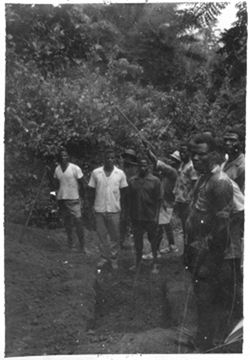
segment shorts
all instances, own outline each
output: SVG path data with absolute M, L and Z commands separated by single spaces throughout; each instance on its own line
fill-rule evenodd
M 171 220 L 173 212 L 173 208 L 169 207 L 165 208 L 161 207 L 160 209 L 158 223 L 160 225 L 169 224 Z
M 63 218 L 71 216 L 77 218 L 81 218 L 82 214 L 81 213 L 81 203 L 80 199 L 75 199 L 77 200 L 58 200 L 58 204 L 60 213 Z

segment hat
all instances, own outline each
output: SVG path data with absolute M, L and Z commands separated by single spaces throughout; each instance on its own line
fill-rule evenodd
M 127 149 L 127 151 L 126 149 L 122 155 L 123 158 L 129 158 L 134 160 L 135 162 L 137 159 L 137 158 L 135 150 L 131 149 Z
M 177 149 L 176 151 L 175 151 L 171 154 L 168 156 L 170 157 L 180 162 L 181 162 L 180 153 Z

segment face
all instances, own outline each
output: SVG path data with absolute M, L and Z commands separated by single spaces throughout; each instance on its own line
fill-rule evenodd
M 209 172 L 214 164 L 212 164 L 212 154 L 209 150 L 209 146 L 205 143 L 200 143 L 202 144 L 197 144 L 192 150 L 192 159 L 195 170 L 202 174 L 202 173 L 206 173 Z
M 62 151 L 60 154 L 60 161 L 61 165 L 66 165 L 68 163 L 69 159 L 68 153 L 66 151 Z
M 104 162 L 106 167 L 108 168 L 112 168 L 114 166 L 115 156 L 114 152 L 107 152 L 105 155 Z
M 179 161 L 176 159 L 170 157 L 169 160 L 169 164 L 176 169 L 178 169 L 180 165 L 180 161 Z
M 139 173 L 141 177 L 142 175 L 142 177 L 146 175 L 148 172 L 149 166 L 147 160 L 140 160 L 139 165 Z
M 185 162 L 189 160 L 189 152 L 187 146 L 181 146 L 180 149 L 180 154 L 181 160 Z
M 239 139 L 238 134 L 234 133 L 226 133 L 224 137 L 224 144 L 226 153 L 230 154 L 229 155 L 233 154 L 238 151 L 240 143 Z

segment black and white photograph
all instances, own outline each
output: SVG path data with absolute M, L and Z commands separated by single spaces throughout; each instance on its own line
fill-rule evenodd
M 205 1 L 182 2 L 154 1 L 66 1 L 20 1 L 9 1 L 3 4 L 4 56 L 3 136 L 4 140 L 3 171 L 3 266 L 4 358 L 13 358 L 63 355 L 106 355 L 111 359 L 120 354 L 131 356 L 152 355 L 152 359 L 160 355 L 246 354 L 246 330 L 245 271 L 248 259 L 246 239 L 245 202 L 245 160 L 246 154 L 248 9 L 246 1 L 211 2 Z

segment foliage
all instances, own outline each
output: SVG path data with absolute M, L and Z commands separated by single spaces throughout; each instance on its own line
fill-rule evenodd
M 223 33 L 220 41 L 222 45 L 218 51 L 214 62 L 211 67 L 212 81 L 211 80 L 210 97 L 211 105 L 210 110 L 211 120 L 217 128 L 222 129 L 227 125 L 239 124 L 245 129 L 246 95 L 246 57 L 247 35 L 247 16 L 246 3 L 239 3 L 238 5 L 237 20 L 231 28 Z
M 116 148 L 118 157 L 125 147 L 133 147 L 140 152 L 145 151 L 139 138 L 144 137 L 149 141 L 157 154 L 161 156 L 177 148 L 181 140 L 186 139 L 193 133 L 209 127 L 219 134 L 223 131 L 225 124 L 239 122 L 244 123 L 245 114 L 246 54 L 246 10 L 244 4 L 240 5 L 236 24 L 222 35 L 219 44 L 213 33 L 211 23 L 225 4 L 205 3 L 182 10 L 175 4 L 114 4 L 109 6 L 97 5 L 62 5 L 58 7 L 43 5 L 6 4 L 6 100 L 5 123 L 5 186 L 7 203 L 6 216 L 15 212 L 26 214 L 32 203 L 45 164 L 54 167 L 58 150 L 63 146 L 67 147 L 71 155 L 87 174 L 102 161 L 102 149 L 109 143 Z M 49 204 L 49 186 L 47 182 L 40 201 Z M 128 117 L 134 127 L 119 114 L 117 107 Z M 16 196 L 12 202 L 14 192 Z

